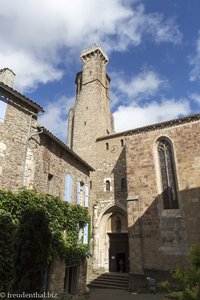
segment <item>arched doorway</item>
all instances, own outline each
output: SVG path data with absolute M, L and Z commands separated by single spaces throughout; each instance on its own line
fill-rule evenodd
M 128 249 L 129 249 L 128 244 L 127 222 L 127 219 L 119 212 L 114 212 L 109 218 L 107 222 L 107 234 L 109 237 L 109 271 L 112 272 L 128 272 L 128 254 L 129 256 Z
M 128 236 L 127 219 L 127 215 L 126 210 L 118 206 L 115 205 L 106 209 L 102 213 L 96 225 L 96 241 L 95 243 L 96 247 L 95 255 L 96 263 L 96 267 L 101 270 L 112 272 L 129 272 L 129 255 Z

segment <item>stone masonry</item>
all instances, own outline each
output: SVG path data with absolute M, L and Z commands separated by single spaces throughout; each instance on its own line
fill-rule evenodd
M 200 137 L 199 133 L 200 115 L 196 115 L 119 133 L 114 133 L 113 121 L 109 101 L 109 89 L 110 79 L 106 72 L 107 56 L 100 46 L 95 45 L 81 53 L 81 58 L 83 62 L 83 71 L 79 72 L 76 78 L 77 92 L 75 106 L 70 110 L 68 128 L 68 144 L 96 169 L 91 176 L 91 200 L 89 209 L 92 221 L 92 228 L 91 249 L 93 256 L 89 263 L 89 273 L 96 273 L 108 271 L 119 271 L 119 259 L 123 260 L 124 271 L 129 272 L 130 281 L 129 288 L 133 289 L 144 284 L 145 276 L 152 276 L 161 281 L 169 270 L 173 270 L 178 265 L 186 265 L 189 246 L 194 243 L 200 243 L 200 238 L 198 230 L 200 223 L 199 215 L 200 185 L 199 175 L 200 171 L 199 157 Z M 163 202 L 163 194 L 158 154 L 157 141 L 161 137 L 168 139 L 173 146 L 175 170 L 177 178 L 179 209 L 164 209 Z
M 93 169 L 82 159 L 49 131 L 43 127 L 39 126 L 37 119 L 38 114 L 44 109 L 29 99 L 15 91 L 12 87 L 7 85 L 9 81 L 0 82 L 0 109 L 2 107 L 0 123 L 0 189 L 17 191 L 21 187 L 33 188 L 40 192 L 57 196 L 64 200 L 64 193 L 66 186 L 66 174 L 70 174 L 72 178 L 72 198 L 71 202 L 77 204 L 77 182 L 81 182 L 83 186 L 82 189 L 82 199 L 84 199 L 85 187 L 90 185 L 90 173 Z M 49 291 L 60 292 L 64 291 L 66 276 L 66 269 L 65 262 L 57 260 L 53 262 L 50 268 L 48 289 L 49 287 Z M 73 293 L 83 293 L 86 289 L 86 272 L 87 266 L 86 261 L 76 265 L 77 271 L 73 284 Z M 81 205 L 84 205 L 84 201 L 82 201 Z

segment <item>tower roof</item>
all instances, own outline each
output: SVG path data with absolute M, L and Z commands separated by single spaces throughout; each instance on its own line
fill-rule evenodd
M 82 60 L 83 60 L 91 55 L 95 53 L 101 53 L 102 57 L 105 60 L 106 64 L 109 60 L 107 55 L 104 50 L 103 50 L 101 46 L 94 44 L 94 45 L 86 49 L 81 52 L 81 56 L 80 56 Z

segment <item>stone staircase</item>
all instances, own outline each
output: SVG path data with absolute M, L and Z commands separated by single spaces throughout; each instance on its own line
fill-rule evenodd
M 90 276 L 87 281 L 87 284 L 89 288 L 102 288 L 126 290 L 128 290 L 128 273 L 104 273 L 100 274 L 95 274 Z

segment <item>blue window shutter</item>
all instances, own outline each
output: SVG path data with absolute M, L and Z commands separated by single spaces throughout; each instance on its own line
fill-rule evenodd
M 65 189 L 64 196 L 64 200 L 70 202 L 72 201 L 72 176 L 70 174 L 66 174 L 65 177 Z
M 80 181 L 78 181 L 77 184 L 77 204 L 82 204 L 80 203 L 81 201 L 81 188 Z
M 7 104 L 4 100 L 1 99 L 2 97 L 1 95 L 0 99 L 0 122 L 4 122 L 6 112 Z
M 83 244 L 88 244 L 88 223 L 84 225 L 83 234 Z
M 85 187 L 85 207 L 88 207 L 89 203 L 89 187 L 87 184 Z

